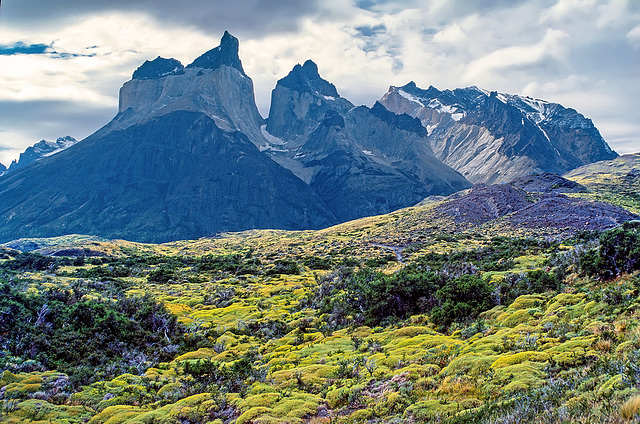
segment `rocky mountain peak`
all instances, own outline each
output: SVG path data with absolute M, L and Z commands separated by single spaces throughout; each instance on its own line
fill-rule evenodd
M 45 157 L 51 156 L 64 150 L 79 142 L 71 136 L 58 137 L 55 141 L 42 140 L 29 147 L 19 155 L 19 159 L 13 160 L 8 168 L 4 170 L 6 172 L 11 172 L 37 161 Z M 0 174 L 4 173 L 2 167 L 0 165 Z
M 385 108 L 397 114 L 406 114 L 420 119 L 423 125 L 428 131 L 431 147 L 437 158 L 460 172 L 473 183 L 488 183 L 507 182 L 517 177 L 542 172 L 563 173 L 580 165 L 616 156 L 599 134 L 591 121 L 573 110 L 560 105 L 526 97 L 484 90 L 475 86 L 442 91 L 431 86 L 425 90 L 411 82 L 401 87 L 391 87 L 380 101 Z
M 424 137 L 428 136 L 426 128 L 422 125 L 420 120 L 404 113 L 400 114 L 395 114 L 384 107 L 380 102 L 376 102 L 369 112 L 373 115 L 385 122 L 399 129 L 412 132 Z
M 147 60 L 139 67 L 134 72 L 132 76 L 133 79 L 145 80 L 150 79 L 157 79 L 172 75 L 179 75 L 184 73 L 184 67 L 178 60 L 171 58 L 167 59 L 159 56 L 157 58 L 151 61 Z
M 303 65 L 297 64 L 287 76 L 279 81 L 279 85 L 301 92 L 308 92 L 336 99 L 339 95 L 335 86 L 322 78 L 319 74 L 317 65 L 311 60 L 307 60 Z
M 241 61 L 239 57 L 239 40 L 227 31 L 225 31 L 222 38 L 219 46 L 206 52 L 194 60 L 187 68 L 195 68 L 216 69 L 224 65 L 232 67 L 238 70 L 244 75 L 246 75 L 243 69 Z

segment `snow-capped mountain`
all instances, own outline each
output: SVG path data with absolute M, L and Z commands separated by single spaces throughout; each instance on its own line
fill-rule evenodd
M 70 136 L 63 136 L 65 137 L 60 137 L 55 141 L 42 140 L 26 149 L 23 153 L 21 153 L 18 160 L 13 160 L 9 167 L 5 168 L 5 172 L 11 172 L 28 165 L 42 158 L 54 155 L 72 146 L 78 142 L 76 139 Z M 1 167 L 0 169 L 0 175 L 3 174 Z
M 539 172 L 563 173 L 578 166 L 595 161 L 614 158 L 618 155 L 611 150 L 591 121 L 572 109 L 553 103 L 521 96 L 491 92 L 475 87 L 441 91 L 433 87 L 423 90 L 412 82 L 402 87 L 391 87 L 380 101 L 388 109 L 396 113 L 404 113 L 419 118 L 428 132 L 431 146 L 436 156 L 445 163 L 460 172 L 470 181 L 487 183 L 506 182 L 521 176 Z

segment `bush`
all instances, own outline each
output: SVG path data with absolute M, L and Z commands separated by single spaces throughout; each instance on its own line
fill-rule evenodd
M 629 273 L 634 271 L 640 269 L 640 225 L 636 222 L 628 222 L 620 226 L 606 231 L 601 234 L 599 238 L 600 246 L 598 250 L 590 250 L 584 253 L 580 258 L 579 263 L 582 273 L 588 275 L 597 276 L 606 280 L 612 279 L 619 276 L 624 273 Z
M 110 374 L 129 371 L 132 366 L 140 371 L 158 361 L 170 359 L 164 348 L 176 342 L 181 344 L 183 331 L 176 318 L 150 296 L 124 298 L 102 301 L 79 296 L 71 290 L 52 290 L 42 293 L 24 293 L 5 282 L 0 285 L 0 322 L 0 331 L 3 335 L 3 346 L 14 356 L 36 361 L 51 369 L 56 369 L 67 374 L 79 385 L 100 377 L 102 370 L 111 369 Z M 92 372 L 84 375 L 81 370 L 89 368 Z
M 493 289 L 489 283 L 478 276 L 474 275 L 463 275 L 461 277 L 447 281 L 436 293 L 436 297 L 441 304 L 433 310 L 431 316 L 431 320 L 436 324 L 447 327 L 454 322 L 466 322 L 471 321 L 477 317 L 480 312 L 487 310 L 494 306 L 491 297 Z
M 300 274 L 300 268 L 296 261 L 285 259 L 279 259 L 274 261 L 274 267 L 267 270 L 266 275 L 286 274 Z

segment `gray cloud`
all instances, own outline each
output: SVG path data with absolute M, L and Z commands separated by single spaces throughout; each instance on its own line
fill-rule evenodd
M 237 0 L 229 2 L 190 0 L 111 0 L 107 1 L 79 0 L 20 0 L 2 4 L 2 16 L 16 24 L 30 24 L 41 21 L 70 21 L 78 16 L 113 11 L 141 12 L 151 15 L 162 21 L 169 21 L 173 24 L 193 25 L 207 33 L 220 33 L 223 28 L 244 36 L 255 36 L 260 34 L 295 30 L 301 18 L 314 13 L 317 9 L 317 0 Z

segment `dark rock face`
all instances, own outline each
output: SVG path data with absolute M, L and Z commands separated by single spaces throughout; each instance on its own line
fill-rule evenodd
M 562 194 L 550 192 L 541 193 L 539 184 L 531 185 L 533 193 L 509 184 L 488 185 L 476 185 L 467 195 L 453 196 L 434 208 L 436 213 L 453 219 L 456 223 L 468 227 L 484 225 L 492 225 L 498 228 L 515 230 L 523 228 L 555 233 L 559 231 L 568 235 L 583 230 L 603 230 L 640 217 L 617 206 L 602 202 L 596 202 L 575 198 L 570 198 Z M 554 180 L 550 175 L 540 180 Z
M 364 106 L 356 107 L 340 96 L 333 85 L 321 78 L 314 63 L 308 60 L 303 66 L 297 65 L 286 77 L 279 81 L 273 93 L 270 113 L 265 130 L 283 141 L 285 148 L 269 152 L 274 160 L 291 170 L 310 185 L 340 222 L 365 216 L 384 213 L 416 204 L 430 194 L 448 194 L 471 186 L 462 176 L 435 158 L 426 140 L 427 132 L 418 119 L 405 115 L 396 115 L 379 104 L 370 109 Z
M 389 92 L 379 101 L 389 110 L 399 114 L 405 113 L 418 118 L 429 132 L 430 143 L 436 157 L 461 173 L 473 183 L 488 183 L 507 182 L 519 177 L 541 172 L 562 173 L 587 163 L 613 158 L 618 155 L 610 149 L 590 120 L 573 110 L 560 105 L 526 97 L 484 91 L 476 87 L 441 91 L 433 87 L 426 90 L 421 89 L 412 82 L 402 87 L 391 87 Z
M 255 228 L 278 228 L 287 229 L 320 228 L 336 223 L 335 218 L 308 186 L 265 156 L 241 132 L 226 132 L 218 128 L 212 119 L 201 113 L 180 111 L 160 116 L 144 124 L 113 132 L 101 137 L 92 136 L 56 157 L 46 158 L 30 167 L 8 175 L 0 182 L 0 241 L 31 236 L 53 236 L 72 233 L 88 233 L 111 238 L 122 238 L 151 242 L 156 242 L 199 237 L 221 231 L 234 231 Z
M 587 191 L 585 187 L 575 182 L 562 177 L 556 174 L 548 173 L 543 173 L 519 178 L 510 182 L 509 184 L 515 187 L 529 192 L 546 193 L 578 193 Z
M 297 64 L 287 76 L 279 81 L 272 92 L 270 111 L 266 129 L 272 135 L 283 139 L 297 148 L 324 118 L 329 111 L 335 112 L 342 116 L 355 106 L 346 99 L 340 97 L 334 85 L 321 78 L 315 63 L 309 60 L 302 66 Z
M 133 79 L 145 80 L 150 79 L 157 79 L 172 75 L 179 75 L 184 73 L 184 66 L 177 60 L 172 58 L 168 59 L 162 58 L 159 56 L 152 61 L 145 61 L 133 74 Z
M 205 53 L 193 61 L 187 68 L 193 68 L 216 69 L 222 66 L 228 66 L 236 69 L 246 76 L 244 71 L 238 54 L 239 48 L 239 42 L 237 38 L 225 31 L 219 46 Z
M 301 93 L 306 92 L 318 94 L 324 96 L 337 98 L 339 95 L 335 86 L 329 82 L 321 78 L 319 74 L 317 65 L 312 60 L 307 60 L 302 66 L 298 64 L 294 66 L 293 70 L 284 78 L 279 81 L 280 86 L 294 90 Z
M 75 144 L 79 141 L 69 135 L 64 137 L 59 137 L 55 142 L 43 140 L 27 148 L 24 152 L 20 154 L 19 159 L 12 161 L 7 171 L 11 172 L 28 165 L 44 157 L 52 155 L 62 151 Z

